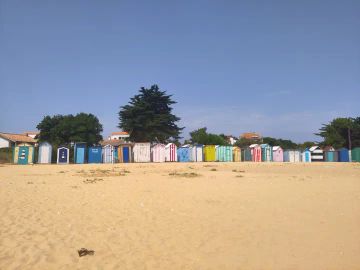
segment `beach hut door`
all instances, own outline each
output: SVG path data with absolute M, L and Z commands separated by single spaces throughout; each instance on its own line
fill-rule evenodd
M 128 163 L 130 162 L 129 147 L 123 147 L 123 161 L 124 163 Z
M 28 160 L 29 148 L 25 146 L 20 146 L 19 149 L 18 164 L 28 164 Z
M 61 148 L 63 149 L 59 149 L 59 162 L 62 163 L 67 163 L 68 159 L 68 152 L 66 148 Z

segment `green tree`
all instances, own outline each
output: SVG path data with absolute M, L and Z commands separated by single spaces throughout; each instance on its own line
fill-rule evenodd
M 172 95 L 167 95 L 165 91 L 160 91 L 158 85 L 152 85 L 149 89 L 143 87 L 140 89 L 138 94 L 131 98 L 128 105 L 122 106 L 118 114 L 119 116 L 119 123 L 118 127 L 129 132 L 130 134 L 130 139 L 136 142 L 144 141 L 155 142 L 155 141 L 164 143 L 172 141 L 177 141 L 180 137 L 179 135 L 183 128 L 178 126 L 176 123 L 181 119 L 173 114 L 171 105 L 177 103 L 171 99 Z
M 319 133 L 315 133 L 324 139 L 321 145 L 325 146 L 326 145 L 330 145 L 336 148 L 349 147 L 349 134 L 350 138 L 352 147 L 360 147 L 360 117 L 356 118 L 337 118 L 333 120 L 329 123 L 324 125 L 320 128 Z
M 38 136 L 39 141 L 46 141 L 56 146 L 63 144 L 67 144 L 71 142 L 84 142 L 88 144 L 95 144 L 99 142 L 102 138 L 101 133 L 103 129 L 97 117 L 91 114 L 81 113 L 74 115 L 65 115 L 45 116 L 41 122 L 37 125 L 37 129 L 40 131 L 39 138 Z
M 235 144 L 235 146 L 237 146 L 241 148 L 245 148 L 251 145 L 252 144 L 261 144 L 263 143 L 261 139 L 260 140 L 248 139 L 244 138 L 240 138 Z
M 224 135 L 218 135 L 210 133 L 207 133 L 207 128 L 205 127 L 190 132 L 190 143 L 195 144 L 217 145 L 229 145 L 227 141 L 226 140 Z
M 286 139 L 278 139 L 270 137 L 264 137 L 263 139 L 263 143 L 266 143 L 270 145 L 271 146 L 279 146 L 284 149 L 294 149 L 298 148 L 298 144 L 293 142 L 293 141 Z

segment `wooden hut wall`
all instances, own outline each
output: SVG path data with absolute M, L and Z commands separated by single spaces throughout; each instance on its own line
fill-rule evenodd
M 114 152 L 115 150 L 113 146 L 111 145 L 104 145 L 102 151 L 102 157 L 103 163 L 113 163 L 115 162 L 114 157 Z
M 44 142 L 39 144 L 38 155 L 38 163 L 43 164 L 47 164 L 51 163 L 52 152 L 52 148 L 51 144 L 47 143 L 48 142 Z
M 283 150 L 280 146 L 276 146 L 272 148 L 272 152 L 273 152 L 272 156 L 272 160 L 275 162 L 283 162 L 284 160 L 284 155 Z
M 234 146 L 233 149 L 233 161 L 236 162 L 240 162 L 241 160 L 241 149 L 238 147 Z
M 351 151 L 351 161 L 354 162 L 360 162 L 360 147 L 356 147 L 357 148 L 353 148 Z
M 57 163 L 60 164 L 68 164 L 69 162 L 70 151 L 69 148 L 63 147 L 61 147 L 57 149 Z
M 151 161 L 150 152 L 150 143 L 135 143 L 133 149 L 133 158 L 134 162 L 149 162 Z
M 216 156 L 215 145 L 205 145 L 204 148 L 204 161 L 209 162 L 217 161 L 216 160 Z
M 152 162 L 154 162 L 158 163 L 165 162 L 165 145 L 163 144 L 155 144 L 151 149 Z

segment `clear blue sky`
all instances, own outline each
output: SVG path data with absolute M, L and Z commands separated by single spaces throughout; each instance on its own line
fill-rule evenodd
M 161 89 L 173 94 L 176 101 L 175 112 L 182 118 L 181 125 L 186 127 L 183 136 L 187 137 L 189 131 L 206 125 L 211 132 L 237 135 L 247 131 L 258 131 L 264 135 L 291 139 L 299 141 L 318 139 L 313 134 L 321 125 L 338 116 L 360 116 L 360 1 L 334 1 L 330 0 L 282 1 L 121 1 L 32 1 L 0 0 L 0 131 L 15 132 L 34 130 L 38 122 L 46 115 L 90 112 L 98 116 L 104 127 L 104 136 L 116 130 L 119 106 L 126 104 L 141 86 L 159 85 Z

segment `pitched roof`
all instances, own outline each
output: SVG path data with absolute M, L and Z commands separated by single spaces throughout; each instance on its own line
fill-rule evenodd
M 22 135 L 38 135 L 41 133 L 37 131 L 27 131 L 22 133 L 24 134 Z
M 273 146 L 272 149 L 273 147 L 273 151 L 276 151 L 282 148 L 279 146 Z
M 14 142 L 34 143 L 35 143 L 38 141 L 26 135 L 22 134 L 4 133 L 0 133 L 0 137 L 4 138 L 5 139 Z

